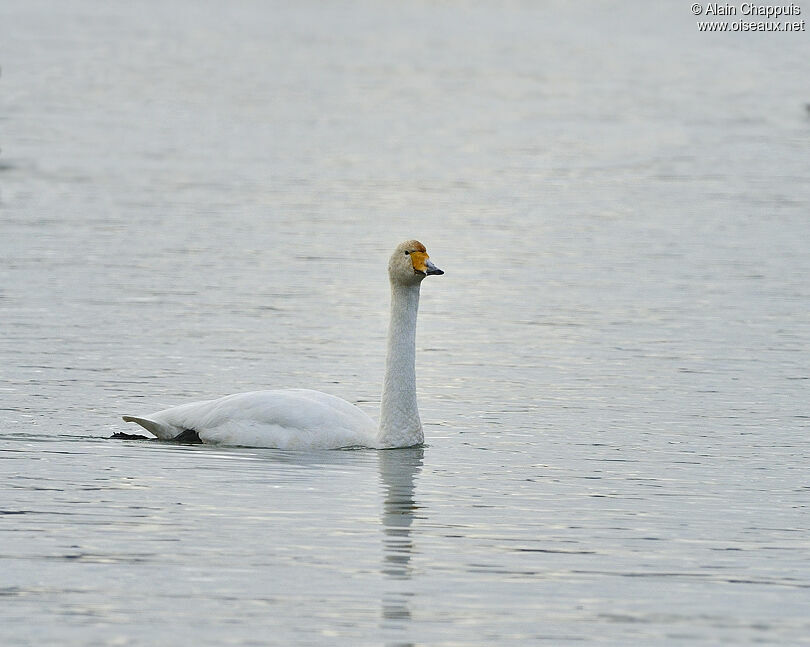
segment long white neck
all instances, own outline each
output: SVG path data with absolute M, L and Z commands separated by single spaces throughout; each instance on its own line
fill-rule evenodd
M 415 342 L 416 326 L 419 298 L 419 284 L 406 285 L 392 283 L 391 298 L 391 310 L 386 361 L 386 369 L 382 394 L 380 424 L 378 435 L 379 447 L 407 447 L 423 443 L 424 437 L 417 405 L 415 371 Z

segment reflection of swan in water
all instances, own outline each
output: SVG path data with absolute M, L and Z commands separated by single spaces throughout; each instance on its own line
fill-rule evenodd
M 424 452 L 422 447 L 400 449 L 378 452 L 378 462 L 384 497 L 382 516 L 383 532 L 383 559 L 381 571 L 386 579 L 406 582 L 411 579 L 410 563 L 413 550 L 413 542 L 411 538 L 411 527 L 418 507 L 414 500 L 415 485 L 414 480 L 421 470 Z M 406 627 L 411 617 L 409 603 L 414 594 L 405 585 L 397 585 L 393 583 L 383 597 L 382 610 L 382 629 L 402 631 Z M 396 641 L 397 646 L 410 643 Z

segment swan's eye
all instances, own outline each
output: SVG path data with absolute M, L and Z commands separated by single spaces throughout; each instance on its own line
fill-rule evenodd
M 409 251 L 405 251 L 405 255 L 409 255 L 412 253 Z

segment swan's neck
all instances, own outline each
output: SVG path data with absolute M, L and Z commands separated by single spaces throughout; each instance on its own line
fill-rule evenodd
M 378 434 L 379 447 L 406 447 L 423 443 L 424 439 L 417 403 L 415 373 L 415 342 L 416 324 L 419 300 L 419 284 L 405 286 L 392 283 L 391 306 L 391 315 L 389 327 L 385 377 L 382 391 L 380 426 Z

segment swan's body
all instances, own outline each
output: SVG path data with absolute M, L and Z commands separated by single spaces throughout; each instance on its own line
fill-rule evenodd
M 387 356 L 379 427 L 359 408 L 337 397 L 317 391 L 301 389 L 268 390 L 236 394 L 213 400 L 189 403 L 144 416 L 123 416 L 124 421 L 137 423 L 162 440 L 173 440 L 191 431 L 204 443 L 288 449 L 333 448 L 360 446 L 379 448 L 405 447 L 421 444 L 424 438 L 416 400 L 415 373 L 415 332 L 421 281 L 429 274 L 443 274 L 430 260 L 423 245 L 417 241 L 407 241 L 397 247 L 389 263 L 389 276 L 392 294 Z
M 195 431 L 201 442 L 215 444 L 251 446 L 269 446 L 285 449 L 298 449 L 317 447 L 373 446 L 378 428 L 371 418 L 357 407 L 340 398 L 317 391 L 301 389 L 289 389 L 240 393 L 213 400 L 185 404 L 152 414 L 145 419 L 125 415 L 124 420 L 137 422 L 162 440 L 171 440 L 190 430 Z

